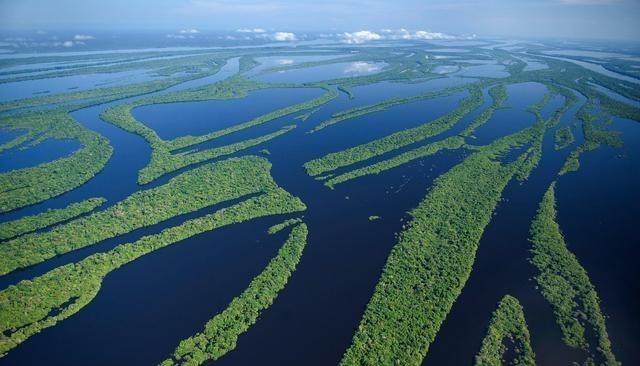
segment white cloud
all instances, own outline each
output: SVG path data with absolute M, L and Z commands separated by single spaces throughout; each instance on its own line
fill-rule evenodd
M 95 37 L 90 35 L 76 34 L 73 38 L 75 39 L 73 40 L 82 41 L 91 40 L 95 39 Z
M 402 28 L 398 29 L 383 29 L 378 33 L 366 30 L 359 31 L 350 33 L 350 32 L 343 33 L 338 36 L 346 43 L 351 44 L 361 44 L 368 41 L 387 40 L 451 40 L 474 39 L 475 35 L 468 37 L 456 36 L 439 32 L 433 32 L 421 30 L 412 31 Z M 569 1 L 579 1 L 577 0 L 566 0 Z
M 294 33 L 286 32 L 277 32 L 272 35 L 271 34 L 271 39 L 277 41 L 296 41 L 297 39 L 295 34 Z
M 382 36 L 382 39 L 397 40 L 462 40 L 475 39 L 477 35 L 467 36 L 456 36 L 444 33 L 438 32 L 433 32 L 421 30 L 413 31 L 412 31 L 403 28 L 394 30 L 388 29 L 383 29 L 384 36 Z
M 417 31 L 411 34 L 410 34 L 408 39 L 412 39 L 433 40 L 444 40 L 455 39 L 456 37 L 442 33 L 438 32 Z
M 354 62 L 349 65 L 344 71 L 345 74 L 357 74 L 370 73 L 378 71 L 382 68 L 381 66 L 373 63 L 363 62 Z
M 236 32 L 243 33 L 265 33 L 266 31 L 265 29 L 261 28 L 252 28 L 254 29 L 246 28 L 239 28 L 241 29 L 237 29 Z
M 192 28 L 193 29 L 183 29 L 179 31 L 179 33 L 184 34 L 196 34 L 200 33 L 200 31 Z
M 74 42 L 72 41 L 66 41 L 62 43 L 62 46 L 65 47 L 72 47 L 74 46 Z
M 360 44 L 369 41 L 378 40 L 382 39 L 382 36 L 374 32 L 364 30 L 356 32 L 350 33 L 346 32 L 341 35 L 345 43 L 352 44 Z
M 188 37 L 184 35 L 167 34 L 166 37 L 170 39 L 185 39 Z

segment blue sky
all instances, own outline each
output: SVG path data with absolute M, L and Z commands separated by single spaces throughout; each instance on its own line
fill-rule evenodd
M 638 39 L 640 34 L 640 0 L 391 0 L 197 0 L 0 0 L 0 29 L 5 30 L 172 30 L 188 28 L 203 30 L 234 30 L 240 28 L 263 28 L 273 31 L 346 31 L 392 29 L 402 28 L 459 34 L 497 35 L 523 37 Z

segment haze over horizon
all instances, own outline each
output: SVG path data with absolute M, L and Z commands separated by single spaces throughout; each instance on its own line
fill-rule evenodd
M 393 2 L 378 0 L 329 0 L 319 3 L 310 1 L 278 0 L 263 1 L 255 0 L 143 0 L 134 2 L 121 0 L 102 2 L 94 0 L 77 1 L 71 0 L 48 1 L 42 0 L 0 0 L 0 30 L 4 32 L 50 30 L 86 30 L 127 31 L 196 29 L 200 31 L 212 30 L 265 29 L 271 32 L 347 31 L 393 29 L 407 29 L 414 31 L 442 32 L 446 34 L 535 38 L 602 39 L 635 40 L 640 32 L 638 17 L 640 13 L 640 0 L 497 0 L 481 1 L 471 0 L 435 1 L 403 0 Z

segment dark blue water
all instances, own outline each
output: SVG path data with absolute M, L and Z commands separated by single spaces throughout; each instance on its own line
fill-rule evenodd
M 202 135 L 250 120 L 261 115 L 295 104 L 310 100 L 321 95 L 325 91 L 321 89 L 299 88 L 281 88 L 277 89 L 267 89 L 252 91 L 245 97 L 236 99 L 190 102 L 157 104 L 144 106 L 134 109 L 133 114 L 137 119 L 156 131 L 161 138 L 167 140 L 187 135 Z
M 309 135 L 305 136 L 307 145 L 313 145 L 313 149 L 322 153 L 309 159 L 316 158 L 331 152 L 337 151 L 376 139 L 405 128 L 415 127 L 445 114 L 450 110 L 449 108 L 462 99 L 465 92 L 450 96 L 413 102 L 391 107 L 385 110 L 346 120 Z M 341 94 L 310 117 L 307 121 L 301 122 L 295 119 L 296 114 L 283 117 L 270 122 L 188 148 L 188 150 L 197 149 L 213 148 L 268 134 L 284 126 L 294 124 L 298 125 L 297 129 L 307 132 L 313 129 L 316 125 L 329 119 L 337 111 L 367 104 L 375 99 L 369 96 L 375 93 L 370 88 L 365 95 L 365 103 L 361 102 L 359 98 L 349 99 L 345 94 Z M 386 84 L 379 84 L 378 88 L 383 96 L 393 97 L 386 90 Z M 357 133 L 348 132 L 354 128 L 367 130 Z M 170 115 L 165 118 L 176 118 Z M 388 99 L 383 97 L 376 100 Z M 331 151 L 332 145 L 336 147 Z M 280 137 L 274 141 L 280 141 Z M 331 144 L 326 143 L 331 140 Z
M 105 110 L 113 105 L 137 99 L 140 97 L 133 97 L 128 99 L 82 109 L 70 114 L 85 127 L 106 137 L 113 148 L 113 155 L 101 172 L 88 182 L 71 191 L 43 202 L 6 213 L 0 214 L 0 222 L 9 221 L 28 215 L 32 215 L 49 209 L 66 207 L 71 203 L 98 196 L 105 197 L 109 201 L 101 207 L 105 208 L 125 198 L 141 188 L 137 183 L 137 172 L 149 163 L 151 149 L 148 144 L 142 137 L 127 132 L 101 119 L 100 114 Z M 185 82 L 156 93 L 164 94 L 189 88 L 193 88 L 216 82 L 235 74 L 238 70 L 238 58 L 232 58 L 216 74 L 206 77 Z M 176 174 L 170 174 L 144 187 L 147 188 L 158 186 Z
M 531 106 L 541 100 L 547 90 L 543 84 L 535 83 L 522 83 L 507 85 L 507 91 L 508 97 L 504 108 L 499 109 L 494 112 L 494 117 L 478 128 L 474 133 L 475 138 L 474 143 L 481 145 L 486 145 L 498 138 L 506 136 L 532 125 L 535 121 L 535 115 L 528 111 Z
M 580 170 L 559 178 L 556 193 L 557 198 L 558 220 L 568 246 L 586 270 L 601 299 L 601 309 L 607 317 L 606 322 L 614 353 L 623 365 L 640 365 L 640 355 L 637 348 L 640 337 L 640 324 L 637 314 L 640 304 L 640 270 L 637 264 L 640 259 L 640 250 L 637 245 L 640 231 L 637 221 L 638 204 L 640 200 L 640 192 L 636 183 L 640 177 L 640 123 L 627 120 L 616 120 L 611 129 L 622 131 L 625 146 L 619 150 L 608 147 L 584 154 L 580 160 Z
M 533 278 L 538 272 L 528 261 L 530 257 L 529 229 L 541 199 L 563 164 L 569 152 L 565 150 L 559 153 L 554 151 L 554 130 L 545 132 L 542 160 L 526 182 L 511 181 L 503 193 L 503 199 L 497 206 L 494 217 L 487 227 L 480 242 L 474 266 L 469 279 L 432 345 L 422 365 L 439 365 L 443 364 L 462 365 L 473 364 L 474 356 L 478 353 L 492 314 L 500 300 L 508 294 L 516 297 L 522 304 L 531 335 L 538 365 L 565 365 L 584 356 L 562 344 L 560 328 L 556 325 L 552 309 L 536 288 Z M 581 102 L 562 117 L 562 125 L 573 123 L 578 108 L 584 103 L 584 98 L 580 97 Z M 495 114 L 491 121 L 496 127 L 508 122 L 509 114 Z M 529 101 L 534 103 L 545 93 L 546 88 L 538 88 L 533 84 L 538 95 L 530 95 Z M 530 106 L 523 100 L 516 100 L 522 113 Z
M 331 191 L 305 174 L 302 164 L 313 157 L 342 148 L 346 141 L 335 140 L 327 128 L 323 143 L 308 144 L 309 136 L 299 129 L 252 150 L 266 147 L 272 152 L 273 174 L 279 184 L 304 200 L 310 209 L 304 214 L 310 229 L 310 240 L 298 270 L 272 310 L 264 313 L 252 338 L 240 343 L 253 352 L 233 352 L 240 357 L 263 357 L 264 352 L 284 363 L 300 363 L 318 356 L 317 364 L 335 363 L 349 342 L 384 262 L 407 211 L 420 200 L 432 180 L 462 158 L 462 153 L 443 155 L 426 163 L 419 161 L 369 179 L 366 191 L 353 186 Z M 33 337 L 0 361 L 12 365 L 31 364 L 46 352 L 48 364 L 112 364 L 116 363 L 153 364 L 167 357 L 179 340 L 201 329 L 204 323 L 244 289 L 252 277 L 258 274 L 284 240 L 283 236 L 270 238 L 263 234 L 268 226 L 277 222 L 279 218 L 268 218 L 200 235 L 136 261 L 109 275 L 96 299 L 72 318 Z M 444 113 L 460 97 L 448 97 L 438 101 L 441 109 L 423 103 L 421 114 L 415 108 L 393 114 L 401 119 L 399 123 L 384 123 L 385 129 L 363 129 L 357 122 L 333 130 L 358 136 L 363 141 L 379 137 L 381 133 L 397 130 L 420 123 L 432 113 Z M 274 342 L 322 342 L 320 347 L 295 347 L 299 352 L 291 352 L 281 347 L 273 353 Z M 374 213 L 383 216 L 382 220 L 371 222 L 366 218 Z M 336 225 L 336 212 L 346 218 Z M 285 318 L 297 320 L 282 324 L 283 308 Z M 122 180 L 134 181 L 135 176 L 125 175 Z M 69 340 L 60 347 L 58 339 Z M 87 108 L 88 117 L 97 113 Z M 276 328 L 281 336 L 273 337 Z M 248 364 L 243 359 L 237 364 Z
M 414 84 L 383 83 L 353 89 L 355 100 L 342 93 L 303 123 L 289 116 L 203 144 L 200 148 L 217 146 L 264 134 L 295 122 L 299 127 L 275 139 L 235 155 L 244 155 L 268 148 L 275 182 L 308 204 L 303 220 L 309 225 L 309 241 L 296 272 L 271 308 L 265 311 L 255 325 L 239 338 L 237 349 L 216 362 L 229 365 L 336 365 L 349 344 L 389 253 L 408 218 L 407 213 L 421 201 L 434 179 L 465 158 L 467 151 L 446 151 L 373 176 L 369 176 L 329 189 L 306 174 L 302 165 L 309 160 L 430 121 L 452 110 L 467 93 L 407 104 L 345 121 L 310 135 L 305 133 L 340 110 L 371 103 L 390 97 L 411 95 L 462 79 L 449 78 Z M 286 239 L 288 229 L 272 237 L 265 233 L 268 227 L 292 215 L 260 219 L 202 234 L 142 257 L 108 275 L 97 297 L 76 315 L 34 336 L 0 360 L 0 365 L 72 365 L 157 364 L 171 353 L 179 341 L 201 330 L 207 320 L 225 308 L 262 270 Z M 511 182 L 481 242 L 472 276 L 443 326 L 426 359 L 428 365 L 469 365 L 479 347 L 492 311 L 506 293 L 514 295 L 523 303 L 539 365 L 565 364 L 576 355 L 563 345 L 550 308 L 529 279 L 536 273 L 528 261 L 528 230 L 539 201 L 571 149 L 554 152 L 552 129 L 545 136 L 543 160 L 526 183 Z M 640 134 L 634 122 L 622 121 L 615 124 L 625 130 L 626 151 L 608 150 L 612 155 L 591 161 L 599 152 L 586 154 L 580 172 L 561 177 L 558 187 L 560 222 L 571 248 L 588 270 L 600 294 L 617 356 L 626 364 L 637 364 L 633 347 L 637 342 L 637 272 L 634 268 L 639 256 L 632 239 L 639 236 L 631 220 L 639 199 L 633 185 L 637 182 Z M 1 216 L 3 221 L 94 196 L 107 196 L 110 205 L 140 188 L 136 183 L 138 170 L 147 164 L 151 150 L 143 139 L 100 120 L 99 115 L 106 105 L 74 111 L 73 118 L 109 139 L 115 153 L 103 171 L 88 183 L 58 198 Z M 508 105 L 512 108 L 499 111 L 478 133 L 478 145 L 533 124 L 533 116 L 525 110 L 540 99 L 546 90 L 538 83 L 510 85 Z M 217 209 L 226 203 L 140 230 L 57 258 L 1 279 L 0 287 L 41 274 L 60 264 L 72 262 Z M 410 148 L 457 133 L 490 103 L 486 89 L 484 106 L 459 122 L 451 131 L 373 160 L 386 158 Z M 203 118 L 186 127 L 165 123 L 167 135 L 219 129 Z M 188 83 L 190 87 L 216 81 L 237 71 L 237 58 L 217 76 Z M 187 110 L 165 109 L 156 122 L 178 120 Z M 561 126 L 572 124 L 578 105 L 563 120 Z M 225 107 L 211 102 L 211 114 L 222 113 Z M 294 103 L 296 97 L 286 93 L 283 106 Z M 164 184 L 176 172 L 149 185 Z M 368 221 L 370 215 L 380 215 L 382 220 Z M 546 117 L 553 111 L 549 106 L 542 112 Z M 553 99 L 554 107 L 563 100 Z
M 113 148 L 113 155 L 104 168 L 93 179 L 73 190 L 44 202 L 2 214 L 0 218 L 3 221 L 13 220 L 24 216 L 39 213 L 51 208 L 60 208 L 65 207 L 71 203 L 98 196 L 106 198 L 108 201 L 105 207 L 123 199 L 139 189 L 136 180 L 138 171 L 148 163 L 151 149 L 142 137 L 128 133 L 121 129 L 105 122 L 100 119 L 99 114 L 106 106 L 96 106 L 73 112 L 71 115 L 86 127 L 108 138 Z
M 54 139 L 50 138 L 43 141 L 36 146 L 25 149 L 15 148 L 5 151 L 0 154 L 0 172 L 5 172 L 13 170 L 20 169 L 52 161 L 69 155 L 80 148 L 80 143 L 76 140 L 68 140 Z
M 9 142 L 22 135 L 28 132 L 26 129 L 8 129 L 4 128 L 6 129 L 0 129 L 0 144 L 4 144 Z
M 364 105 L 374 103 L 386 99 L 396 97 L 407 97 L 426 92 L 436 92 L 450 87 L 459 86 L 471 83 L 478 80 L 470 78 L 447 77 L 443 77 L 422 82 L 412 83 L 388 82 L 384 82 L 350 88 L 355 98 L 353 102 L 358 105 Z

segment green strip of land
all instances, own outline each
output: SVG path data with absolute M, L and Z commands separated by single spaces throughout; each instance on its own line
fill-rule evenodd
M 69 115 L 67 110 L 62 108 L 33 111 L 7 116 L 0 116 L 0 127 L 12 129 L 27 129 L 26 137 L 20 137 L 11 142 L 11 148 L 27 142 L 31 148 L 48 138 L 67 139 L 74 139 L 79 141 L 82 147 L 69 156 L 28 168 L 10 171 L 0 175 L 0 213 L 9 211 L 41 202 L 60 195 L 73 189 L 88 181 L 101 171 L 111 157 L 112 149 L 107 139 L 98 134 L 83 127 Z
M 387 365 L 391 364 L 420 365 L 440 327 L 460 293 L 471 272 L 477 248 L 484 229 L 489 222 L 507 184 L 521 168 L 526 158 L 526 152 L 511 163 L 502 164 L 499 159 L 507 152 L 527 144 L 536 136 L 543 133 L 545 128 L 542 123 L 535 125 L 483 147 L 437 179 L 424 200 L 411 212 L 412 220 L 391 252 L 375 290 L 349 348 L 342 359 L 341 365 Z
M 102 118 L 128 131 L 139 135 L 146 139 L 153 149 L 150 163 L 139 172 L 138 183 L 143 184 L 149 183 L 163 175 L 181 168 L 221 156 L 227 155 L 263 143 L 291 130 L 294 126 L 288 126 L 269 134 L 228 145 L 193 153 L 172 153 L 176 150 L 183 149 L 275 120 L 282 117 L 306 110 L 316 108 L 328 102 L 337 96 L 337 92 L 329 89 L 319 97 L 265 114 L 246 122 L 240 123 L 227 128 L 199 136 L 184 136 L 168 141 L 162 140 L 155 131 L 136 120 L 132 113 L 132 109 L 145 105 L 196 100 L 224 100 L 246 96 L 249 91 L 267 87 L 237 76 L 225 81 L 199 88 L 186 90 L 170 94 L 150 97 L 133 103 L 116 106 L 107 110 L 102 114 Z
M 283 245 L 276 256 L 269 263 L 261 273 L 253 279 L 246 290 L 239 296 L 233 299 L 226 309 L 216 315 L 206 323 L 204 330 L 180 342 L 178 346 L 170 358 L 161 363 L 160 366 L 184 365 L 200 365 L 208 361 L 215 361 L 235 348 L 239 336 L 247 331 L 258 319 L 262 312 L 270 307 L 280 292 L 284 288 L 295 269 L 302 255 L 307 239 L 307 226 L 303 223 L 293 227 L 288 239 Z
M 507 294 L 500 302 L 491 319 L 487 333 L 482 342 L 482 347 L 475 360 L 475 366 L 499 366 L 506 365 L 529 366 L 535 366 L 535 355 L 531 346 L 530 336 L 527 324 L 524 315 L 522 307 L 517 299 Z M 504 360 L 505 353 L 509 348 L 504 344 L 506 343 L 513 348 L 512 354 L 514 355 L 512 360 Z
M 276 187 L 269 174 L 270 164 L 264 159 L 256 157 L 247 157 L 226 160 L 219 163 L 206 165 L 184 173 L 172 179 L 165 185 L 155 188 L 136 192 L 122 201 L 106 209 L 59 226 L 47 232 L 28 234 L 8 241 L 0 245 L 0 275 L 6 274 L 14 270 L 36 264 L 62 254 L 97 243 L 103 240 L 115 237 L 142 227 L 153 225 L 175 216 L 192 212 L 231 199 L 238 198 L 263 191 L 265 187 Z
M 12 221 L 0 223 L 0 240 L 4 240 L 12 238 L 57 224 L 61 222 L 69 220 L 81 215 L 92 211 L 106 202 L 105 198 L 91 198 L 84 201 L 74 203 L 62 209 L 52 209 L 39 214 L 25 217 Z
M 77 263 L 73 263 L 58 267 L 43 275 L 32 280 L 22 281 L 0 292 L 0 355 L 4 355 L 10 350 L 45 328 L 50 327 L 78 312 L 96 296 L 105 277 L 114 270 L 158 249 L 177 243 L 198 234 L 228 225 L 235 224 L 266 216 L 288 214 L 305 210 L 306 206 L 298 199 L 277 186 L 268 174 L 264 176 L 263 158 L 243 158 L 254 168 L 247 171 L 239 166 L 226 173 L 232 174 L 231 180 L 248 180 L 258 183 L 257 191 L 261 194 L 210 214 L 187 221 L 177 226 L 164 229 L 160 233 L 143 237 L 132 243 L 122 244 L 107 252 L 94 254 Z M 218 184 L 214 179 L 209 186 L 209 192 L 215 192 L 218 186 L 225 196 L 220 199 L 227 202 L 238 197 L 235 191 L 229 191 L 224 182 Z M 231 165 L 237 165 L 243 163 L 238 159 L 233 159 Z M 240 176 L 233 176 L 236 172 Z
M 450 128 L 468 113 L 482 105 L 483 99 L 482 90 L 478 88 L 472 88 L 470 96 L 462 101 L 458 107 L 453 111 L 433 121 L 428 122 L 414 128 L 403 130 L 373 141 L 351 148 L 342 151 L 329 154 L 321 158 L 312 160 L 304 164 L 308 174 L 312 176 L 316 176 L 375 157 L 402 147 L 428 138 L 444 132 Z
M 555 181 L 546 192 L 541 202 L 536 216 L 531 226 L 532 257 L 531 261 L 540 272 L 535 278 L 545 298 L 553 307 L 557 322 L 562 330 L 563 340 L 567 345 L 584 350 L 589 355 L 585 365 L 602 365 L 615 366 L 619 365 L 613 353 L 611 343 L 606 329 L 605 318 L 600 308 L 600 301 L 596 290 L 590 280 L 586 270 L 582 267 L 574 254 L 568 249 L 556 218 Z

